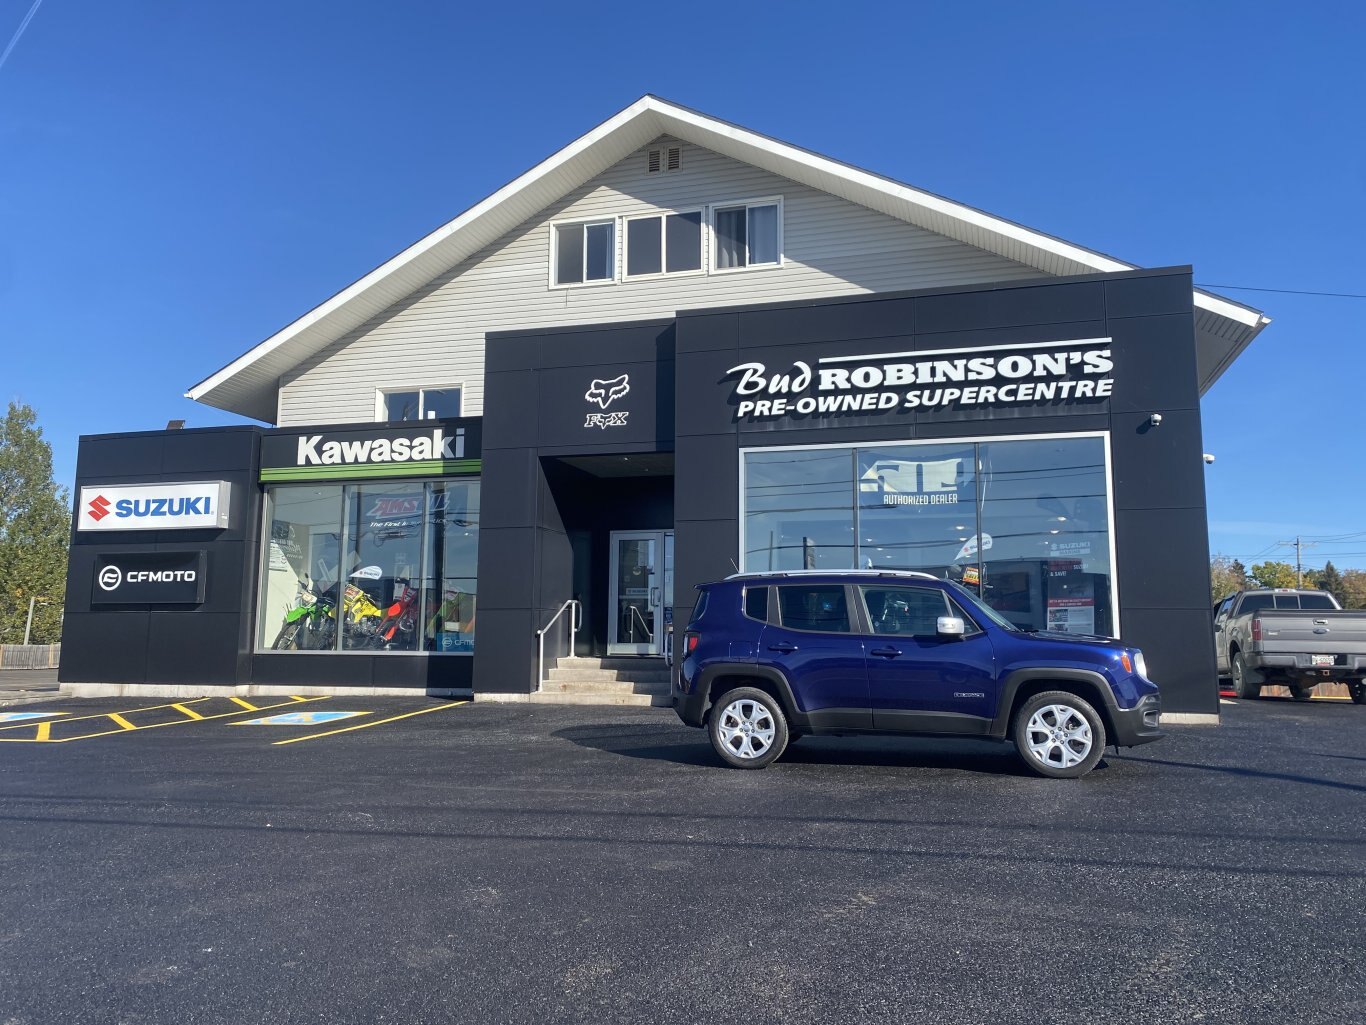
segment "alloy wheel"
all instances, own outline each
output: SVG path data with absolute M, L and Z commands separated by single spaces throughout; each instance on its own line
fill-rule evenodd
M 762 702 L 749 698 L 742 698 L 727 705 L 720 714 L 717 730 L 722 743 L 736 757 L 742 759 L 756 759 L 766 753 L 773 745 L 777 727 L 772 714 Z
M 1091 752 L 1094 740 L 1089 722 L 1077 709 L 1061 704 L 1051 704 L 1038 708 L 1030 718 L 1026 728 L 1027 744 L 1034 758 L 1042 764 L 1052 768 L 1070 768 L 1083 762 Z

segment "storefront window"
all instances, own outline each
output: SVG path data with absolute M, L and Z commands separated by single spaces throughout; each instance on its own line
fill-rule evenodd
M 473 652 L 479 489 L 477 479 L 434 482 L 369 483 L 358 485 L 280 485 L 267 489 L 267 519 L 271 526 L 262 573 L 257 642 L 260 649 L 312 651 Z
M 951 568 L 960 572 L 947 574 L 959 580 L 963 565 L 976 562 L 976 484 L 974 444 L 869 447 L 858 450 L 859 567 L 927 571 L 943 577 Z
M 984 599 L 1014 623 L 1028 629 L 1113 635 L 1116 624 L 1112 621 L 1110 545 L 1104 441 L 1099 437 L 987 442 L 978 446 L 981 471 L 983 548 L 980 583 Z
M 1113 635 L 1116 630 L 1113 605 L 1105 442 L 1102 437 L 1074 436 L 1039 440 L 1001 440 L 977 443 L 903 443 L 842 448 L 752 450 L 744 454 L 743 569 L 750 571 L 794 569 L 897 569 L 922 571 L 963 584 L 1016 625 L 1030 629 Z
M 853 452 L 848 449 L 815 449 L 746 453 L 744 537 L 744 564 L 749 570 L 844 569 L 854 566 L 854 529 Z
M 336 485 L 302 486 L 272 489 L 268 495 L 266 521 L 270 526 L 262 572 L 258 646 L 283 650 L 327 650 L 335 645 L 335 624 L 322 609 L 327 601 L 335 602 L 339 572 L 342 488 Z

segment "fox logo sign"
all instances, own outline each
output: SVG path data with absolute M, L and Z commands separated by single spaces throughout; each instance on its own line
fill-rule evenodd
M 585 395 L 587 401 L 597 403 L 602 409 L 606 409 L 611 403 L 629 393 L 629 374 L 624 374 L 616 378 L 608 380 L 602 380 L 594 379 Z

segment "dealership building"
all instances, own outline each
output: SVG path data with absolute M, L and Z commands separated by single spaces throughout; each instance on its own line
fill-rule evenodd
M 594 700 L 594 679 L 662 679 L 675 624 L 686 624 L 699 584 L 740 570 L 913 569 L 962 582 L 1020 627 L 1118 636 L 1144 649 L 1168 711 L 1217 714 L 1199 399 L 1269 321 L 1257 310 L 1193 287 L 1190 267 L 1146 269 L 654 97 L 644 97 L 194 386 L 188 396 L 263 424 L 82 437 L 60 678 L 67 693 L 437 693 L 506 700 Z

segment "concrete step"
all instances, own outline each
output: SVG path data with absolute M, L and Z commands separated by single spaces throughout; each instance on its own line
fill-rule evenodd
M 672 675 L 666 670 L 617 670 L 571 667 L 566 667 L 562 660 L 560 665 L 550 670 L 547 675 L 549 679 L 563 681 L 592 681 L 609 683 L 615 681 L 640 682 L 660 682 L 668 684 Z
M 561 657 L 556 664 L 563 668 L 588 669 L 633 672 L 667 672 L 668 667 L 662 657 L 623 656 L 601 657 L 574 657 Z
M 585 692 L 569 693 L 549 691 L 542 691 L 529 695 L 529 703 L 567 705 L 601 705 L 651 707 L 667 707 L 671 704 L 668 695 L 659 695 L 609 692 Z
M 542 685 L 541 692 L 574 693 L 669 694 L 670 687 L 668 682 L 611 681 L 557 680 L 553 679 Z

